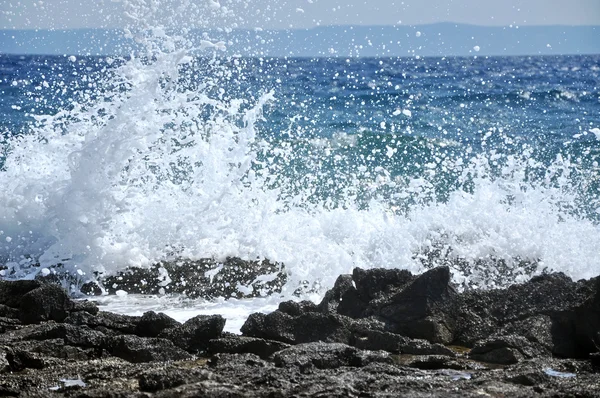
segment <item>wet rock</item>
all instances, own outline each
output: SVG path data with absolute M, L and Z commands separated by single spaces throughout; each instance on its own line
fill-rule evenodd
M 156 392 L 169 389 L 194 382 L 202 381 L 211 379 L 213 376 L 210 372 L 201 370 L 165 369 L 154 369 L 141 374 L 138 379 L 140 390 L 147 392 Z
M 210 340 L 220 338 L 226 321 L 221 315 L 200 315 L 186 321 L 183 325 L 177 327 L 163 330 L 159 336 L 168 339 L 181 348 L 189 352 L 199 352 L 204 351 L 208 348 Z
M 73 312 L 63 322 L 75 325 L 85 325 L 91 328 L 102 332 L 109 335 L 120 334 L 135 334 L 137 326 L 141 318 L 137 316 L 131 316 L 107 312 L 100 312 L 96 315 L 93 315 L 86 312 Z
M 20 309 L 19 318 L 24 324 L 38 323 L 42 321 L 53 320 L 61 322 L 66 318 L 69 312 L 74 309 L 74 304 L 65 291 L 60 287 L 56 285 L 45 284 L 28 292 L 21 297 L 19 308 Z
M 287 278 L 282 264 L 272 263 L 267 260 L 259 261 L 247 261 L 239 258 L 231 257 L 221 261 L 213 259 L 202 259 L 193 261 L 182 259 L 159 263 L 149 268 L 131 268 L 116 275 L 102 277 L 96 282 L 86 284 L 84 289 L 87 294 L 96 294 L 103 289 L 109 294 L 113 294 L 120 289 L 129 293 L 144 294 L 177 293 L 191 297 L 201 297 L 209 299 L 218 297 L 229 298 L 233 297 L 237 298 L 265 296 L 280 291 Z
M 39 340 L 62 339 L 64 344 L 83 347 L 98 347 L 102 345 L 106 337 L 103 333 L 93 330 L 86 326 L 78 326 L 67 324 L 62 324 L 46 323 L 35 329 L 30 333 L 26 334 L 24 337 L 25 340 Z
M 364 317 L 370 302 L 390 294 L 403 288 L 416 278 L 408 271 L 395 269 L 378 269 L 364 270 L 360 268 L 355 268 L 352 274 L 350 284 L 346 279 L 338 288 L 334 287 L 332 298 L 334 298 L 335 308 L 339 314 L 345 315 L 354 318 L 359 318 Z M 326 295 L 320 306 L 323 307 L 332 300 Z
M 308 312 L 295 317 L 280 311 L 276 311 L 269 314 L 256 313 L 250 315 L 244 324 L 241 329 L 242 334 L 246 336 L 280 341 L 291 344 L 296 344 L 319 341 L 349 343 L 351 339 L 351 333 L 349 329 L 350 319 L 342 316 L 330 314 L 312 313 Z
M 144 313 L 135 327 L 135 334 L 142 337 L 157 337 L 160 333 L 166 329 L 178 327 L 181 323 L 163 313 L 155 313 L 153 310 L 148 312 Z
M 336 311 L 345 294 L 349 291 L 348 290 L 354 289 L 352 277 L 351 275 L 340 275 L 337 279 L 332 289 L 327 291 L 323 299 L 319 305 L 318 308 L 321 312 L 328 313 Z
M 387 352 L 381 351 L 364 351 L 344 344 L 336 343 L 330 343 L 316 342 L 314 343 L 301 344 L 280 351 L 274 354 L 273 359 L 276 366 L 283 367 L 296 366 L 302 369 L 307 369 L 313 367 L 320 369 L 329 369 L 338 368 L 344 366 L 361 367 L 373 362 L 392 363 L 392 360 Z
M 404 366 L 425 370 L 437 370 L 441 369 L 464 370 L 469 370 L 476 367 L 465 361 L 458 360 L 444 355 L 405 355 L 397 359 L 398 362 Z M 483 366 L 479 366 L 478 368 L 483 368 Z
M 109 338 L 104 343 L 103 347 L 113 355 L 133 363 L 182 360 L 191 358 L 190 354 L 176 346 L 171 341 L 160 338 L 145 338 L 133 335 L 124 335 Z
M 15 308 L 19 308 L 21 303 L 22 297 L 29 292 L 42 286 L 43 285 L 39 281 L 29 280 L 5 281 L 0 279 L 0 304 Z
M 0 304 L 0 317 L 13 318 L 19 318 L 19 310 L 15 308 L 13 308 L 3 304 Z
M 586 353 L 595 353 L 600 352 L 600 276 L 592 281 L 593 291 L 588 299 L 580 306 L 575 309 L 573 319 L 578 351 L 581 356 L 585 356 Z
M 360 349 L 377 350 L 384 350 L 393 353 L 401 354 L 424 355 L 444 355 L 450 357 L 454 357 L 455 353 L 444 345 L 431 343 L 427 340 L 415 339 L 411 339 L 404 336 L 393 333 L 375 330 L 365 330 L 353 339 L 352 345 Z
M 99 313 L 99 309 L 96 303 L 92 301 L 86 300 L 77 300 L 73 302 L 73 307 L 71 311 L 75 312 L 80 311 L 82 311 L 95 315 Z
M 416 278 L 408 270 L 392 269 L 378 269 L 364 270 L 356 267 L 353 271 L 352 278 L 355 284 L 358 295 L 364 302 L 369 302 L 394 291 L 405 287 Z
M 310 312 L 320 312 L 319 306 L 310 301 L 303 301 L 299 302 L 291 301 L 286 301 L 279 303 L 278 310 L 286 314 L 293 316 L 298 316 L 305 313 Z
M 33 369 L 42 369 L 46 367 L 46 361 L 38 355 L 38 354 L 18 349 L 14 350 L 10 349 L 5 353 L 5 358 L 9 365 L 10 370 L 13 372 L 18 372 L 28 368 Z
M 496 333 L 502 328 L 512 328 L 518 333 L 523 333 L 522 321 L 530 318 L 530 324 L 533 328 L 526 332 L 528 338 L 552 345 L 552 351 L 561 356 L 583 355 L 576 346 L 570 343 L 575 340 L 573 323 L 576 317 L 574 310 L 589 299 L 591 292 L 590 283 L 576 283 L 561 273 L 537 276 L 527 283 L 511 286 L 505 289 L 466 292 L 455 298 L 453 316 L 456 320 L 455 344 L 471 346 L 476 342 Z M 547 338 L 549 327 L 551 338 Z
M 450 270 L 446 267 L 439 267 L 426 272 L 415 279 L 398 292 L 389 297 L 385 297 L 370 308 L 369 313 L 384 321 L 390 331 L 410 337 L 428 340 L 435 343 L 451 343 L 454 338 L 454 321 L 448 314 L 447 306 L 457 294 L 450 284 Z
M 241 336 L 233 336 L 210 340 L 208 352 L 212 355 L 219 353 L 240 354 L 247 353 L 254 354 L 263 359 L 267 359 L 277 352 L 289 347 L 291 345 L 277 341 Z
M 506 364 L 511 364 L 519 362 L 524 359 L 529 358 L 549 356 L 550 353 L 539 346 L 533 344 L 524 337 L 515 335 L 509 336 L 501 336 L 488 338 L 477 343 L 469 353 L 469 357 L 476 360 L 489 363 Z

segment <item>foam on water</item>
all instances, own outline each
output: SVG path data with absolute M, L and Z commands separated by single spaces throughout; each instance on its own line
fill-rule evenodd
M 336 149 L 344 134 L 312 142 L 289 129 L 290 141 L 262 136 L 257 124 L 266 108 L 278 102 L 272 93 L 265 92 L 256 99 L 223 97 L 219 78 L 208 78 L 197 86 L 186 86 L 182 63 L 193 71 L 200 61 L 192 56 L 200 48 L 151 21 L 159 3 L 139 1 L 127 3 L 133 23 L 129 33 L 144 45 L 144 53 L 134 54 L 113 72 L 100 99 L 82 100 L 54 115 L 39 116 L 31 134 L 8 139 L 9 152 L 0 175 L 0 258 L 5 259 L 16 277 L 30 277 L 42 268 L 29 266 L 37 261 L 45 268 L 61 263 L 69 270 L 90 279 L 95 271 L 109 273 L 174 257 L 198 258 L 236 256 L 246 259 L 266 258 L 285 264 L 289 279 L 282 296 L 288 297 L 303 283 L 322 291 L 332 285 L 338 275 L 359 267 L 405 268 L 417 273 L 435 264 L 451 264 L 456 282 L 483 288 L 522 281 L 546 269 L 564 272 L 577 280 L 600 274 L 600 225 L 582 208 L 600 209 L 599 195 L 587 197 L 581 193 L 598 178 L 598 168 L 584 171 L 576 159 L 559 155 L 548 165 L 533 161 L 530 148 L 524 147 L 516 153 L 501 153 L 494 149 L 468 153 L 452 159 L 441 157 L 425 166 L 421 174 L 399 176 L 376 164 L 330 171 L 323 177 L 318 161 L 304 156 L 303 147 L 314 145 L 325 149 L 318 155 L 328 159 L 345 156 Z M 442 172 L 455 176 L 454 188 L 440 200 L 433 181 Z M 284 173 L 283 166 L 297 161 L 307 166 L 302 175 Z M 223 48 L 223 43 L 207 41 L 199 46 L 210 53 Z M 336 190 L 335 198 L 314 194 L 325 184 Z M 230 75 L 218 58 L 212 58 L 211 68 L 221 68 L 223 79 Z M 215 12 L 222 6 L 212 0 L 200 13 Z M 490 131 L 487 138 L 508 141 L 500 132 Z M 398 154 L 389 146 L 385 156 L 393 161 Z M 167 19 L 176 21 L 176 13 L 187 11 L 184 6 Z

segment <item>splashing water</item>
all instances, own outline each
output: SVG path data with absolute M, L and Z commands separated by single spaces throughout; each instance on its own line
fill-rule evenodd
M 192 3 L 183 2 L 165 17 L 160 2 L 128 1 L 126 5 L 132 26 L 126 31 L 140 46 L 130 57 L 112 62 L 101 77 L 90 77 L 93 93 L 76 99 L 55 114 L 37 115 L 29 133 L 9 136 L 5 144 L 6 159 L 0 172 L 0 255 L 19 278 L 40 271 L 33 263 L 48 267 L 61 263 L 71 272 L 91 276 L 94 272 L 113 273 L 129 266 L 147 266 L 164 259 L 238 256 L 244 259 L 266 258 L 285 264 L 289 278 L 283 294 L 290 295 L 302 282 L 329 288 L 337 276 L 358 267 L 406 268 L 416 273 L 439 264 L 451 265 L 456 281 L 466 286 L 491 287 L 522 281 L 543 270 L 563 271 L 574 278 L 588 278 L 600 274 L 599 178 L 596 145 L 576 156 L 560 151 L 550 154 L 490 126 L 474 143 L 413 136 L 419 131 L 375 134 L 369 131 L 311 134 L 299 122 L 303 114 L 287 114 L 290 124 L 273 134 L 266 126 L 282 99 L 266 88 L 259 95 L 235 98 L 237 92 L 225 89 L 242 82 L 244 60 L 222 58 L 216 55 L 226 44 L 209 38 L 199 42 L 186 38 L 186 28 L 176 34 L 170 30 L 183 12 L 189 12 Z M 220 18 L 232 18 L 218 3 L 208 2 L 205 8 L 193 8 L 199 17 L 219 13 Z M 396 117 L 417 118 L 409 111 L 391 110 Z

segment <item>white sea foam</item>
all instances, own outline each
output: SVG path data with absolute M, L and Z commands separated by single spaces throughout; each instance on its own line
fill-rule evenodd
M 285 264 L 289 281 L 282 294 L 288 298 L 306 280 L 320 292 L 332 285 L 336 277 L 357 267 L 405 268 L 417 273 L 423 271 L 432 252 L 444 251 L 434 263 L 459 258 L 465 266 L 453 268 L 456 281 L 486 287 L 525 280 L 532 273 L 522 268 L 521 261 L 537 262 L 539 267 L 564 272 L 577 280 L 600 274 L 600 226 L 572 209 L 579 199 L 574 176 L 577 165 L 559 157 L 536 183 L 526 176 L 526 170 L 541 166 L 533 164 L 526 152 L 519 156 L 499 155 L 493 151 L 468 156 L 444 167 L 455 168 L 463 185 L 470 185 L 470 189 L 456 189 L 443 203 L 432 200 L 430 177 L 435 176 L 437 163 L 423 176 L 393 181 L 381 167 L 379 179 L 366 167 L 337 176 L 350 186 L 336 204 L 312 199 L 318 174 L 312 169 L 300 181 L 284 177 L 264 153 L 275 153 L 283 158 L 298 156 L 290 145 L 276 148 L 259 136 L 256 125 L 267 105 L 278 100 L 269 92 L 251 104 L 246 98 L 225 101 L 209 95 L 210 89 L 186 89 L 177 84 L 181 64 L 195 65 L 183 40 L 143 25 L 139 39 L 145 42 L 150 58 L 133 58 L 115 71 L 119 89 L 97 102 L 74 104 L 74 109 L 42 117 L 31 135 L 14 138 L 0 178 L 0 233 L 5 237 L 0 246 L 0 254 L 20 277 L 40 269 L 27 267 L 35 261 L 48 268 L 60 262 L 72 271 L 81 270 L 89 277 L 95 272 L 116 272 L 130 266 L 145 266 L 174 255 L 192 258 L 238 256 L 244 259 L 266 258 Z M 392 197 L 414 199 L 408 210 L 400 212 L 395 204 L 377 194 L 381 188 L 393 193 Z M 342 134 L 318 142 L 332 150 L 354 138 Z M 511 271 L 486 269 L 481 260 L 502 259 Z M 129 12 L 133 19 L 145 13 L 140 0 Z M 492 163 L 503 162 L 501 173 L 492 178 Z M 361 202 L 364 185 L 372 194 L 366 206 Z M 206 81 L 204 87 L 218 87 L 219 81 Z M 393 147 L 388 147 L 388 157 L 394 156 Z M 205 48 L 222 46 L 211 42 Z M 233 307 L 245 304 L 231 301 Z

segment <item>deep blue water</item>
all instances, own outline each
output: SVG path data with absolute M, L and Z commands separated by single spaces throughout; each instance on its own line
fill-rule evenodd
M 467 153 L 483 151 L 522 155 L 524 145 L 532 149 L 531 156 L 545 164 L 555 161 L 557 156 L 573 159 L 581 170 L 597 174 L 600 141 L 589 131 L 600 127 L 600 56 L 550 56 L 546 57 L 527 57 L 268 59 L 252 58 L 200 59 L 180 71 L 179 84 L 189 90 L 200 90 L 219 99 L 243 98 L 250 104 L 267 91 L 273 91 L 277 101 L 264 110 L 264 119 L 259 124 L 259 134 L 274 142 L 293 142 L 298 155 L 292 159 L 286 157 L 281 173 L 300 180 L 307 174 L 319 174 L 314 181 L 316 198 L 339 195 L 344 183 L 326 185 L 326 181 L 337 175 L 350 173 L 357 168 L 385 167 L 392 175 L 418 176 L 428 171 L 424 164 L 439 163 L 440 158 L 456 160 Z M 1 55 L 0 60 L 0 128 L 4 137 L 29 133 L 34 122 L 34 115 L 51 114 L 85 104 L 118 91 L 119 81 L 112 77 L 115 68 L 125 61 L 98 57 L 80 57 L 75 61 L 63 56 L 21 56 Z M 439 199 L 465 181 L 457 182 L 460 169 L 441 170 L 439 166 L 434 181 Z M 598 180 L 593 178 L 585 184 L 583 197 L 597 198 Z M 328 149 L 320 152 L 313 144 L 320 139 L 327 139 Z M 205 87 L 204 82 L 215 78 L 220 84 Z M 538 168 L 531 173 L 532 178 L 541 173 Z M 393 158 L 386 148 L 395 148 Z M 592 209 L 588 209 L 592 217 L 597 217 Z M 331 157 L 331 147 L 337 155 Z
M 53 57 L 0 55 L 0 182 L 6 189 L 0 193 L 0 257 L 19 264 L 38 259 L 47 266 L 65 260 L 73 270 L 122 269 L 128 262 L 141 263 L 169 256 L 173 248 L 193 256 L 262 256 L 287 263 L 298 281 L 327 269 L 326 282 L 355 265 L 417 267 L 422 255 L 458 256 L 474 267 L 455 271 L 466 276 L 480 272 L 483 285 L 490 271 L 480 260 L 493 255 L 519 267 L 523 258 L 580 277 L 597 276 L 600 211 L 600 56 L 522 57 L 305 59 L 199 58 L 180 65 L 163 52 L 154 59 L 127 60 L 96 57 Z M 275 99 L 255 109 L 270 91 Z

